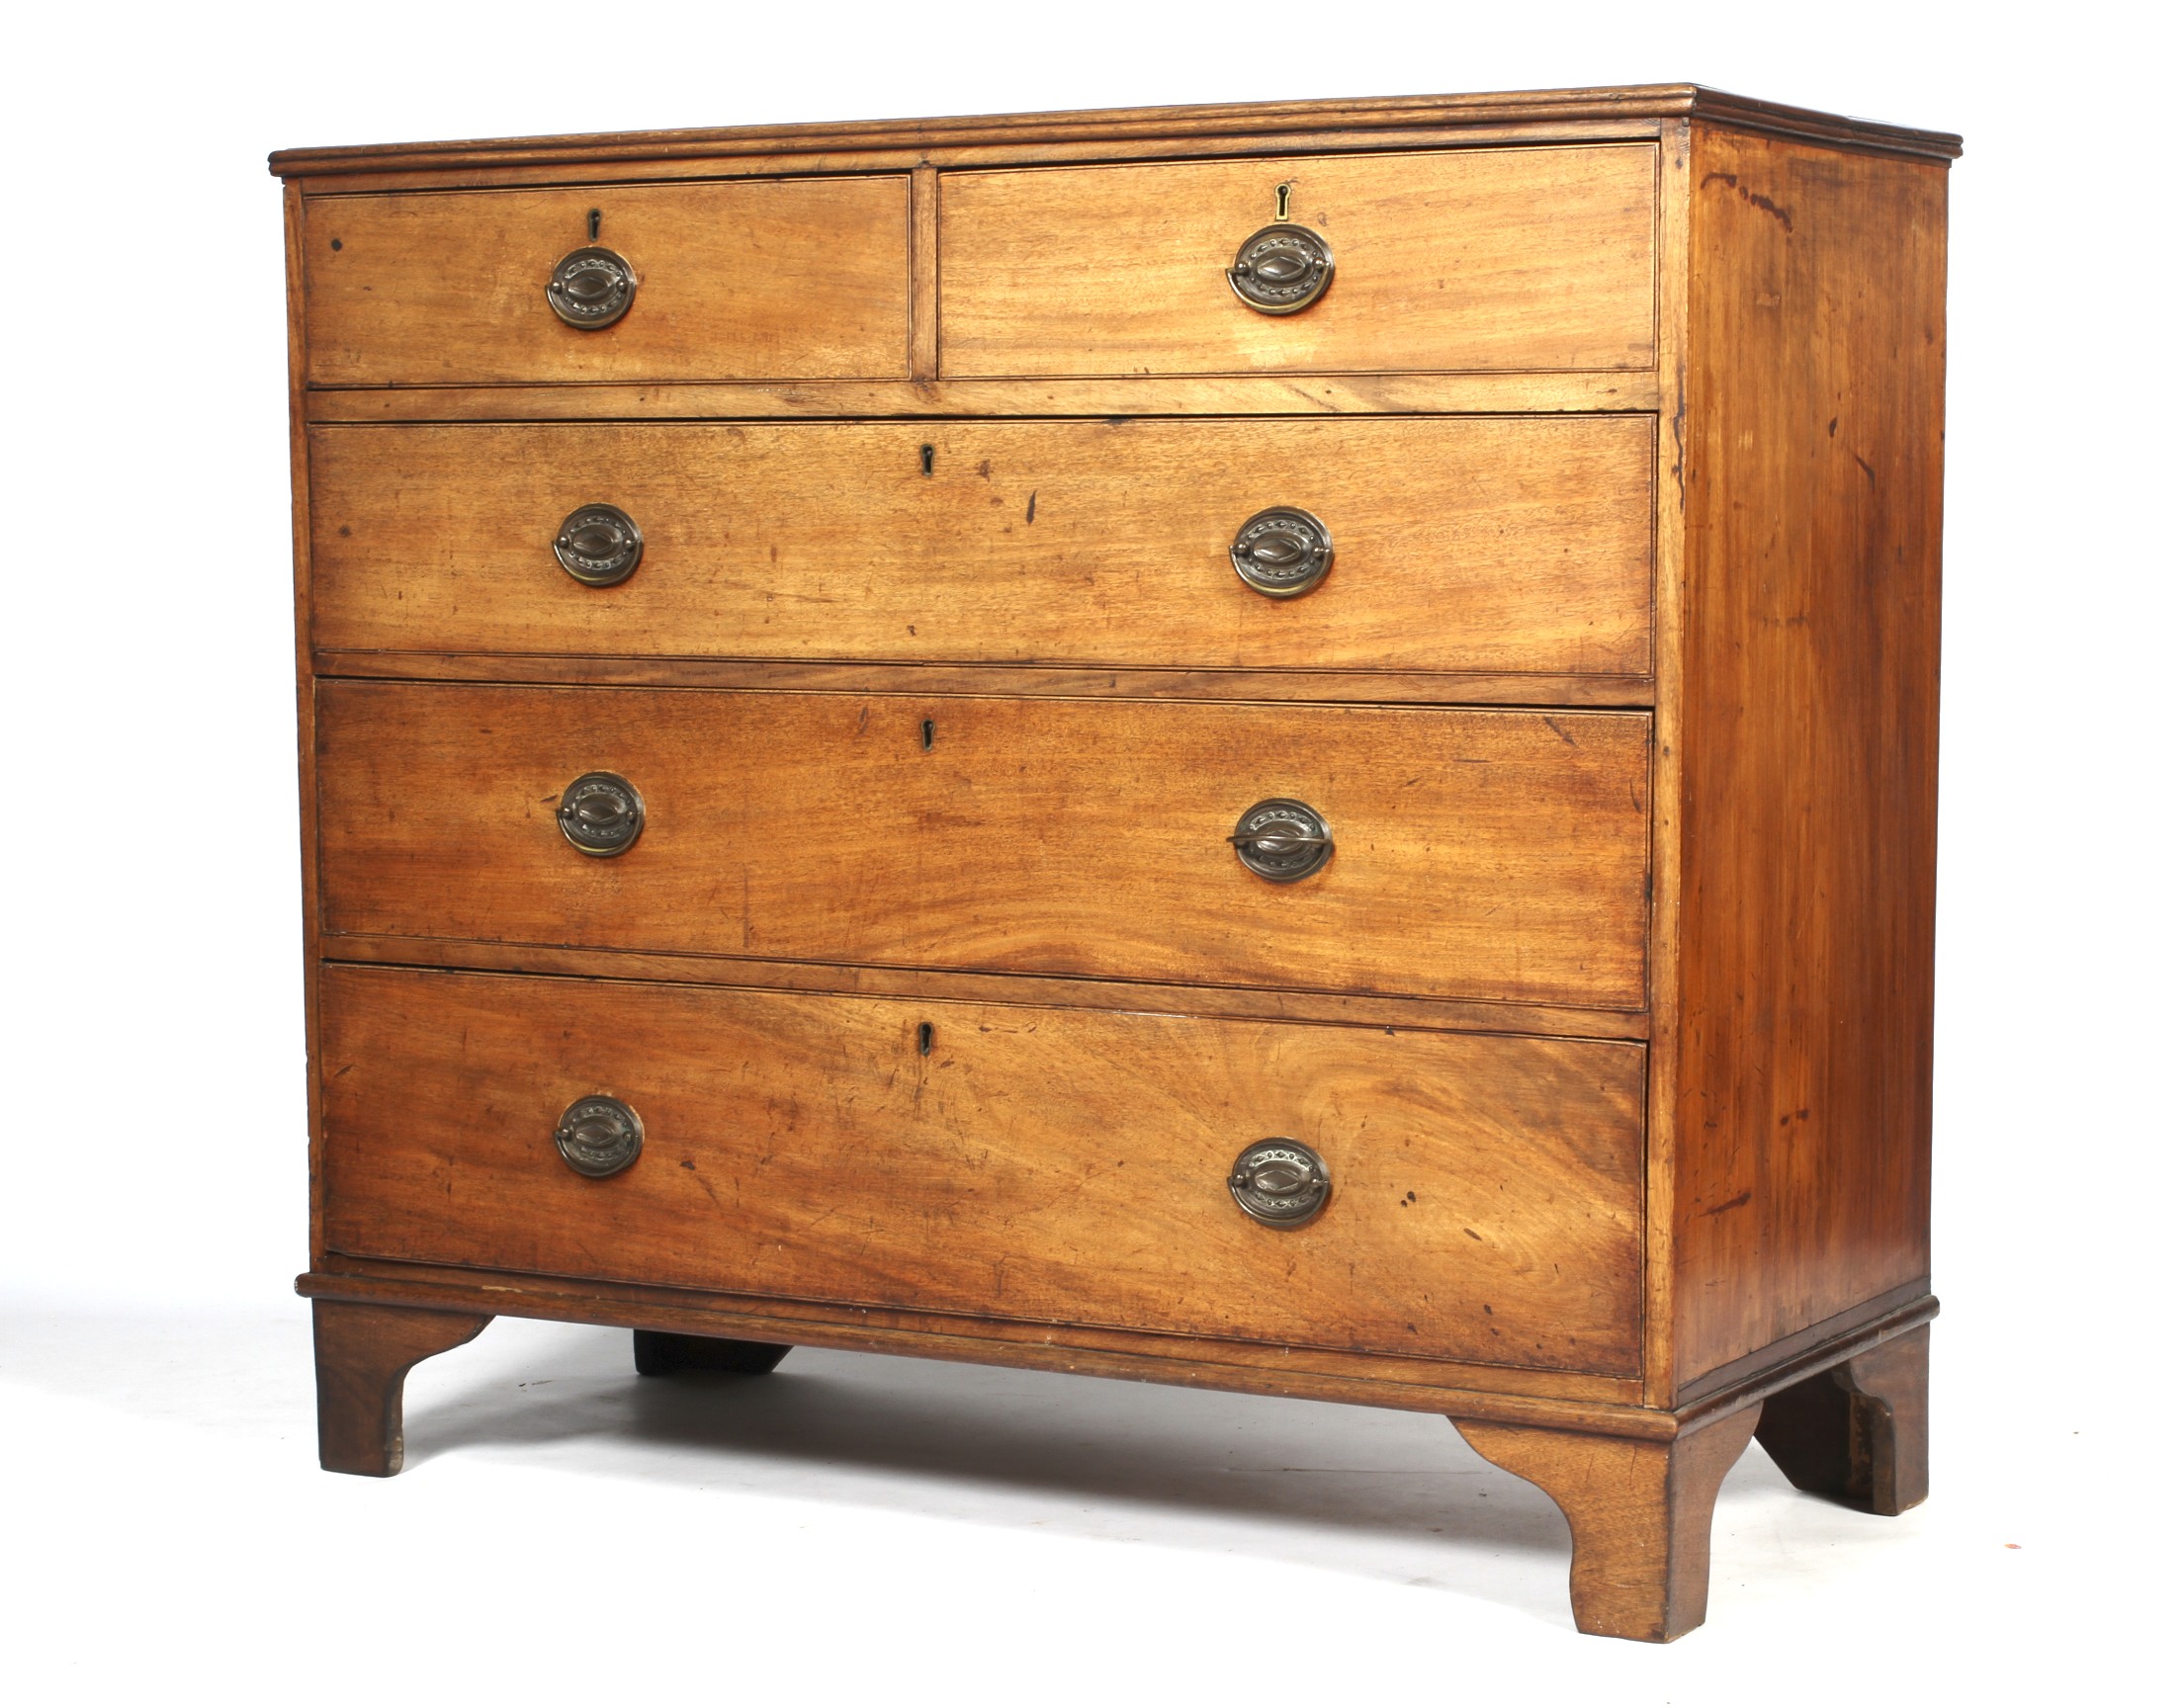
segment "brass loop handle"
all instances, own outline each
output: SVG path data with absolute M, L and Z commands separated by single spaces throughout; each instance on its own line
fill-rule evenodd
M 628 513 L 609 503 L 579 507 L 564 520 L 552 546 L 557 559 L 569 576 L 588 586 L 606 587 L 627 579 L 640 564 L 644 548 L 642 532 Z
M 1266 226 L 1245 239 L 1229 269 L 1228 281 L 1238 299 L 1256 311 L 1276 316 L 1298 312 L 1317 300 L 1330 285 L 1335 267 L 1331 249 L 1322 235 L 1301 225 L 1284 222 Z
M 1331 1194 L 1331 1179 L 1325 1160 L 1310 1148 L 1286 1138 L 1271 1138 L 1246 1148 L 1238 1157 L 1227 1180 L 1234 1199 L 1247 1215 L 1264 1225 L 1293 1229 L 1313 1219 L 1324 1209 Z
M 625 777 L 609 772 L 594 772 L 581 775 L 565 789 L 556 816 L 564 837 L 580 852 L 593 857 L 610 857 L 622 854 L 635 844 L 645 827 L 645 807 L 640 793 Z
M 587 246 L 565 255 L 555 266 L 545 292 L 552 310 L 566 323 L 586 330 L 603 328 L 622 318 L 632 303 L 637 282 L 630 263 L 611 249 Z
M 1230 548 L 1230 560 L 1238 576 L 1255 591 L 1273 599 L 1295 598 L 1309 592 L 1324 580 L 1332 567 L 1335 547 L 1328 526 L 1310 512 L 1292 506 L 1278 506 L 1259 511 L 1241 526 Z
M 1228 839 L 1247 869 L 1271 883 L 1293 883 L 1311 875 L 1325 866 L 1335 849 L 1331 829 L 1325 818 L 1306 804 L 1285 797 L 1261 801 L 1242 815 Z
M 629 1105 L 612 1096 L 596 1095 L 578 1099 L 565 1110 L 554 1133 L 554 1143 L 564 1161 L 578 1174 L 601 1179 L 626 1169 L 638 1159 L 644 1142 L 643 1121 Z

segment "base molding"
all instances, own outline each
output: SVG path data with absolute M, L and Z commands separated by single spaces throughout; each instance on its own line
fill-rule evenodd
M 525 1318 L 783 1345 L 809 1345 L 1353 1404 L 1643 1440 L 1668 1440 L 1709 1418 L 1737 1411 L 1837 1363 L 1909 1331 L 1938 1314 L 1931 1294 L 1900 1306 L 1673 1411 L 1616 1399 L 1546 1395 L 1483 1386 L 1500 1373 L 1480 1367 L 1438 1365 L 1422 1360 L 1398 1377 L 1245 1361 L 1240 1351 L 1217 1342 L 1194 1342 L 1179 1354 L 1175 1340 L 1148 1335 L 1145 1350 L 1118 1346 L 1110 1333 L 1097 1346 L 1074 1342 L 1067 1327 L 1022 1339 L 1020 1324 L 983 1334 L 973 1323 L 938 1320 L 930 1326 L 878 1322 L 863 1308 L 798 1305 L 769 1312 L 767 1301 L 695 1298 L 671 1290 L 586 1284 L 516 1275 L 455 1279 L 436 1269 L 430 1278 L 312 1270 L 297 1278 L 297 1291 L 314 1300 Z

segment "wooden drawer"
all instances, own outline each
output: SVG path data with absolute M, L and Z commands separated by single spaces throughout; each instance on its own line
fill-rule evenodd
M 1644 714 L 1497 712 L 594 688 L 556 689 L 325 681 L 318 690 L 321 895 L 327 931 L 805 960 L 1450 996 L 1626 1008 L 1642 1005 L 1650 721 Z M 1275 796 L 1303 800 L 1328 818 L 1334 858 L 1303 881 L 1276 885 L 1246 871 L 1227 840 L 1248 808 Z M 619 772 L 643 795 L 643 835 L 613 859 L 580 855 L 561 835 L 556 811 L 566 785 L 591 771 Z
M 315 642 L 323 648 L 1333 669 L 1643 673 L 1650 663 L 1653 423 L 1650 417 L 1544 418 L 332 427 L 311 434 Z M 1274 504 L 1303 507 L 1328 525 L 1336 567 L 1308 597 L 1274 600 L 1251 590 L 1232 569 L 1229 548 L 1246 520 Z M 617 504 L 644 532 L 637 572 L 612 587 L 588 587 L 562 570 L 551 546 L 566 515 L 598 501 Z
M 1655 147 L 1625 144 L 943 173 L 941 188 L 941 363 L 944 376 L 1100 376 L 1286 371 L 1638 370 L 1654 363 Z M 1279 186 L 1289 185 L 1289 220 L 1319 233 L 1333 251 L 1334 276 L 1322 299 L 1298 313 L 1269 317 L 1239 301 L 1226 277 L 1243 240 L 1276 219 Z
M 901 175 L 680 185 L 325 197 L 308 200 L 302 234 L 306 283 L 306 378 L 314 385 L 905 377 L 909 362 L 908 183 Z M 579 329 L 556 317 L 545 291 L 558 261 L 595 241 L 628 261 L 638 280 L 628 311 L 611 325 Z M 588 233 L 591 210 L 601 214 L 596 241 Z
M 1643 1049 L 1609 1043 L 1488 1037 L 339 967 L 326 969 L 321 993 L 327 1245 L 360 1256 L 1603 1373 L 1636 1370 Z M 1308 1145 L 1325 1159 L 1334 1192 L 1316 1221 L 1276 1230 L 1244 1216 L 1225 1183 L 1243 1148 L 1276 1135 Z M 622 1098 L 645 1123 L 636 1162 L 604 1180 L 579 1176 L 560 1158 L 552 1135 L 568 1104 L 597 1093 Z

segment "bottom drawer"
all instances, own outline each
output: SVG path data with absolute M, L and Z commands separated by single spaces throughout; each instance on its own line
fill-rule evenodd
M 1618 1375 L 1638 1367 L 1643 1050 L 1635 1045 L 353 967 L 327 967 L 320 993 L 325 1245 L 342 1254 L 831 1302 Z M 1332 1190 L 1316 1219 L 1284 1228 L 1254 1221 L 1229 1188 L 1240 1152 L 1273 1136 L 1300 1142 L 1323 1157 Z M 577 1173 L 554 1137 L 570 1104 L 600 1094 L 622 1100 L 643 1122 L 638 1159 L 607 1178 Z

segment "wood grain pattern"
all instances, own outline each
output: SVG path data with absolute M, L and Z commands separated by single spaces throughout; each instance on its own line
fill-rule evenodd
M 1636 1441 L 1609 1436 L 1451 1418 L 1463 1436 L 1483 1457 L 1541 1488 L 1562 1510 L 1572 1532 L 1571 1597 L 1577 1627 L 1585 1633 L 1655 1642 L 1671 1642 L 1704 1622 L 1707 1599 L 1712 1512 L 1721 1482 L 1750 1442 L 1761 1409 L 1748 1407 L 1681 1430 L 1668 1441 Z
M 1644 1011 L 1406 996 L 1374 996 L 1249 986 L 1188 984 L 754 959 L 742 956 L 651 953 L 442 939 L 423 946 L 414 937 L 345 934 L 331 944 L 341 960 L 392 966 L 431 965 L 475 970 L 723 984 L 1012 1004 L 1055 1005 L 1245 1019 L 1293 1020 L 1328 1024 L 1510 1033 L 1553 1037 L 1646 1040 L 1650 1032 Z
M 950 377 L 1414 370 L 1648 368 L 1653 362 L 1655 149 L 1644 144 L 1005 171 L 943 173 L 941 184 L 941 372 Z M 1236 300 L 1224 273 L 1246 236 L 1275 219 L 1277 186 L 1288 183 L 1292 220 L 1323 233 L 1335 253 L 1335 278 L 1323 299 L 1299 314 L 1267 317 Z
M 1658 202 L 1660 280 L 1660 349 L 1663 394 L 1656 438 L 1658 522 L 1656 532 L 1654 616 L 1656 676 L 1651 843 L 1653 885 L 1648 943 L 1651 1048 L 1649 1052 L 1646 1394 L 1649 1403 L 1665 1407 L 1674 1403 L 1674 1220 L 1676 1148 L 1679 1126 L 1673 1115 L 1679 1049 L 1675 1016 L 1679 985 L 1674 974 L 1683 897 L 1679 810 L 1684 749 L 1682 689 L 1685 546 L 1685 494 L 1691 271 L 1691 137 L 1688 123 L 1664 124 L 1660 143 L 1662 190 Z
M 985 417 L 1017 418 L 1270 415 L 1561 413 L 1654 410 L 1660 395 L 1658 375 L 1645 372 L 1110 377 L 1101 379 L 694 381 L 657 384 L 596 383 L 318 389 L 306 394 L 306 417 L 314 423 L 393 424 L 430 421 L 688 420 Z
M 409 1309 L 319 1299 L 312 1306 L 319 1457 L 324 1471 L 387 1478 L 399 1472 L 404 1456 L 402 1390 L 407 1371 L 419 1361 L 473 1340 L 492 1320 L 488 1314 Z
M 296 705 L 301 889 L 302 1000 L 306 1065 L 316 1059 L 316 982 L 320 959 L 319 922 L 321 915 L 315 841 L 316 810 L 313 657 L 309 635 L 312 586 L 310 551 L 308 436 L 305 412 L 306 352 L 304 278 L 304 197 L 294 184 L 283 186 L 283 230 L 287 293 L 291 584 Z M 315 1070 L 306 1067 L 309 1247 L 314 1263 L 322 1256 L 317 1136 L 321 1130 Z
M 1650 665 L 1653 422 L 1643 416 L 1520 419 L 891 423 L 316 428 L 311 436 L 315 640 L 328 648 L 1280 669 L 1642 674 Z M 1311 510 L 1336 541 L 1334 572 L 1307 597 L 1272 601 L 1247 587 L 1231 567 L 1229 546 L 1248 518 L 1276 503 Z M 550 548 L 565 515 L 597 501 L 619 505 L 644 529 L 645 556 L 634 576 L 611 588 L 584 587 L 562 570 Z
M 908 379 L 910 357 L 908 182 L 902 175 L 872 177 L 307 199 L 305 249 L 309 383 L 315 385 L 488 384 L 498 382 L 843 378 Z M 633 305 L 607 328 L 577 329 L 560 322 L 545 299 L 545 285 L 562 256 L 588 243 L 588 212 L 601 212 L 598 242 L 624 256 L 639 277 Z
M 801 692 L 967 697 L 1350 703 L 1641 709 L 1657 698 L 1651 676 L 1472 672 L 1129 669 L 1049 665 L 891 663 L 618 655 L 340 650 L 312 654 L 318 676 L 551 685 L 771 689 Z
M 1400 1033 L 641 985 L 553 987 L 507 977 L 340 968 L 325 976 L 329 1245 L 366 1255 L 993 1316 L 1625 1374 L 1635 1368 L 1641 1050 L 1625 1045 Z M 1272 1134 L 1300 1140 L 1325 1155 L 1337 1194 L 1313 1224 L 1280 1232 L 1252 1223 L 1231 1201 L 1225 1178 L 1241 1149 Z M 597 1092 L 623 1097 L 647 1124 L 637 1164 L 605 1181 L 575 1175 L 550 1139 L 567 1104 Z
M 1689 494 L 1683 599 L 1681 851 L 1677 1093 L 1660 1118 L 1675 1121 L 1675 1367 L 1682 1393 L 1716 1368 L 1930 1272 L 1928 1236 L 1941 479 L 1945 169 L 1705 129 L 1695 140 Z
M 1643 1003 L 1648 722 L 1643 715 L 970 700 L 339 682 L 319 687 L 320 852 L 327 931 L 448 938 L 1627 1007 Z M 1272 885 L 1246 870 L 1226 840 L 1245 810 L 1273 796 L 1308 801 L 1332 823 L 1337 851 L 1325 869 L 1298 884 Z M 592 769 L 629 777 L 648 805 L 643 839 L 617 858 L 589 859 L 565 844 L 554 813 L 565 785 Z

